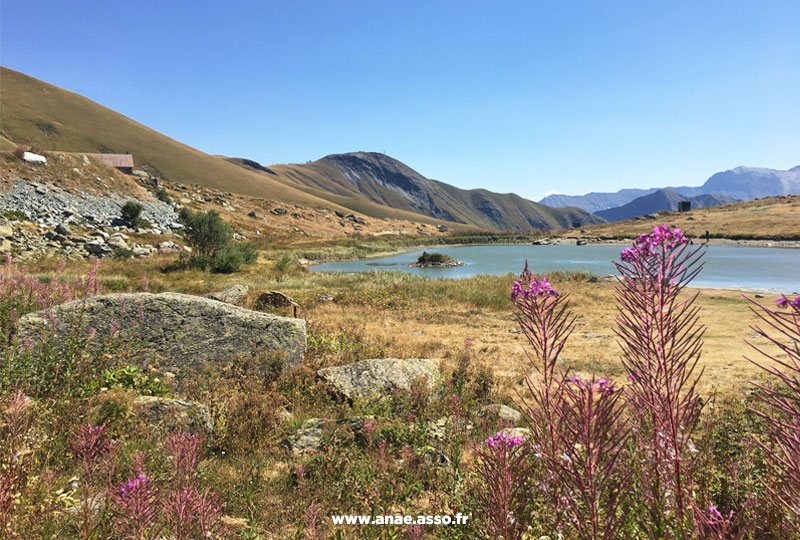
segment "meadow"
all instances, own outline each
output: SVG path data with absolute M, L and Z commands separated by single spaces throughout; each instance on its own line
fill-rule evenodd
M 313 274 L 296 262 L 318 249 L 322 259 L 354 249 L 276 246 L 260 250 L 259 261 L 230 276 L 176 267 L 174 256 L 89 262 L 43 261 L 24 267 L 8 262 L 2 268 L 1 328 L 7 343 L 0 369 L 0 397 L 4 404 L 0 530 L 14 538 L 618 538 L 797 538 L 798 515 L 792 501 L 800 484 L 796 464 L 797 379 L 783 379 L 745 359 L 744 355 L 792 374 L 797 368 L 798 311 L 779 296 L 758 299 L 763 309 L 737 291 L 684 288 L 692 263 L 681 239 L 660 232 L 621 259 L 622 283 L 607 282 L 587 274 L 479 276 L 461 280 L 429 280 L 401 273 Z M 277 290 L 293 296 L 309 326 L 306 363 L 288 370 L 266 358 L 211 370 L 189 387 L 177 390 L 158 371 L 145 368 L 133 338 L 97 348 L 88 336 L 72 336 L 67 351 L 16 343 L 11 336 L 16 319 L 26 312 L 101 292 L 149 290 L 201 294 L 233 284 L 249 285 L 248 306 L 262 290 Z M 368 402 L 336 400 L 314 374 L 318 368 L 383 357 L 434 359 L 444 375 L 443 387 L 431 393 L 419 388 Z M 211 436 L 153 430 L 132 412 L 135 397 L 148 394 L 192 399 L 208 406 L 215 427 Z M 333 526 L 331 514 L 457 514 L 472 516 L 465 526 Z M 322 450 L 300 455 L 286 449 L 283 441 L 309 418 L 370 418 L 359 426 L 326 428 Z M 482 407 L 501 402 L 522 412 L 517 429 L 504 419 L 479 413 Z M 780 338 L 771 321 L 788 332 Z

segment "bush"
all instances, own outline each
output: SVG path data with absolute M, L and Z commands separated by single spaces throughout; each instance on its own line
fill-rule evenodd
M 218 213 L 214 211 L 195 213 L 183 208 L 179 217 L 186 227 L 186 240 L 194 252 L 189 259 L 189 265 L 218 273 L 232 273 L 240 270 L 243 264 L 255 262 L 257 255 L 256 249 L 249 245 L 237 244 L 233 242 L 233 233 L 229 225 L 222 220 Z
M 141 215 L 143 208 L 142 204 L 134 201 L 128 201 L 122 206 L 121 213 L 122 218 L 129 226 L 134 228 L 145 227 L 149 225 L 149 223 L 141 217 Z
M 232 242 L 233 234 L 229 225 L 222 220 L 217 212 L 213 211 L 195 213 L 185 208 L 180 211 L 180 219 L 186 228 L 186 239 L 196 256 L 211 258 L 217 252 Z
M 257 252 L 250 245 L 231 243 L 216 252 L 210 259 L 210 267 L 213 273 L 233 273 L 240 270 L 243 264 L 255 262 L 257 258 Z
M 155 197 L 159 200 L 167 204 L 171 204 L 171 198 L 165 189 L 161 188 L 159 188 L 155 193 Z
M 28 217 L 24 212 L 17 210 L 11 210 L 3 213 L 2 216 L 11 221 L 28 221 Z
M 452 257 L 439 253 L 434 252 L 432 253 L 423 252 L 418 258 L 417 263 L 422 264 L 434 264 L 448 262 L 452 260 Z

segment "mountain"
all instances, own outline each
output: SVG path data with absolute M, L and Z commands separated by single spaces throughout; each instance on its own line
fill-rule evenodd
M 764 168 L 740 167 L 714 174 L 701 186 L 696 187 L 684 186 L 662 188 L 673 190 L 686 197 L 691 197 L 706 194 L 726 195 L 735 199 L 745 201 L 764 197 L 800 194 L 800 165 L 787 171 Z M 640 189 L 632 188 L 613 192 L 593 192 L 578 196 L 555 194 L 543 198 L 539 202 L 553 207 L 568 206 L 575 206 L 597 214 L 601 211 L 624 205 L 639 197 L 653 193 L 660 188 Z
M 587 212 L 576 208 L 554 209 L 522 198 L 514 194 L 499 194 L 484 190 L 464 190 L 427 178 L 400 162 L 382 154 L 358 153 L 328 156 L 312 163 L 263 166 L 253 160 L 210 155 L 168 137 L 112 110 L 76 94 L 4 67 L 0 71 L 0 142 L 5 149 L 13 148 L 13 143 L 37 145 L 47 150 L 74 152 L 133 153 L 136 167 L 171 180 L 251 196 L 316 207 L 333 206 L 380 218 L 404 219 L 435 224 L 458 223 L 465 227 L 524 230 L 581 226 L 603 221 Z
M 786 171 L 764 168 L 740 167 L 717 173 L 710 177 L 702 186 L 703 193 L 718 193 L 742 200 L 750 200 L 758 198 L 796 194 L 800 194 L 800 165 Z
M 678 209 L 678 203 L 682 201 L 690 201 L 693 208 L 700 208 L 725 204 L 735 202 L 733 198 L 723 195 L 706 194 L 693 197 L 685 197 L 675 190 L 666 188 L 656 191 L 638 198 L 624 205 L 614 208 L 601 211 L 596 214 L 610 222 L 619 221 L 649 214 L 664 210 L 674 211 Z
M 545 197 L 538 202 L 553 207 L 574 206 L 586 210 L 593 213 L 623 205 L 637 198 L 652 193 L 659 188 L 641 189 L 632 188 L 630 189 L 625 189 L 615 192 L 593 192 L 583 195 L 573 195 L 553 194 Z
M 332 199 L 360 210 L 359 204 L 369 203 L 383 205 L 428 216 L 440 220 L 471 225 L 489 229 L 523 231 L 537 229 L 568 228 L 600 223 L 604 221 L 583 210 L 575 208 L 551 208 L 513 194 L 500 194 L 482 189 L 464 190 L 445 183 L 427 178 L 407 165 L 384 154 L 371 152 L 350 153 L 329 155 L 311 163 L 301 164 L 269 165 L 269 171 L 287 179 L 294 188 L 330 193 Z

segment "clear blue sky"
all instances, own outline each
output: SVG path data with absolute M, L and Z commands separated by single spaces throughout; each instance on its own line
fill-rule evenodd
M 326 154 L 359 150 L 385 151 L 426 175 L 465 188 L 482 187 L 538 199 L 547 192 L 578 193 L 660 185 L 700 185 L 711 173 L 741 165 L 787 168 L 800 164 L 800 1 L 782 1 L 522 1 L 252 1 L 79 1 L 2 0 L 0 61 L 4 65 L 84 95 L 205 152 L 253 158 L 263 163 L 312 161 Z

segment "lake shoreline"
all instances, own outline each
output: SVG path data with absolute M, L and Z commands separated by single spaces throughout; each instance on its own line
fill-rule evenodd
M 496 243 L 430 244 L 410 247 L 406 246 L 374 253 L 363 257 L 344 257 L 322 260 L 305 260 L 303 266 L 308 268 L 329 263 L 374 260 L 424 250 L 465 247 L 494 246 L 560 245 L 621 246 L 630 246 L 634 238 L 619 239 L 605 238 L 591 238 L 556 236 L 546 237 L 535 241 L 522 243 Z M 694 246 L 703 244 L 733 246 L 771 248 L 778 249 L 800 249 L 800 240 L 748 239 L 712 238 L 708 240 L 693 238 Z M 582 240 L 584 244 L 577 244 Z

